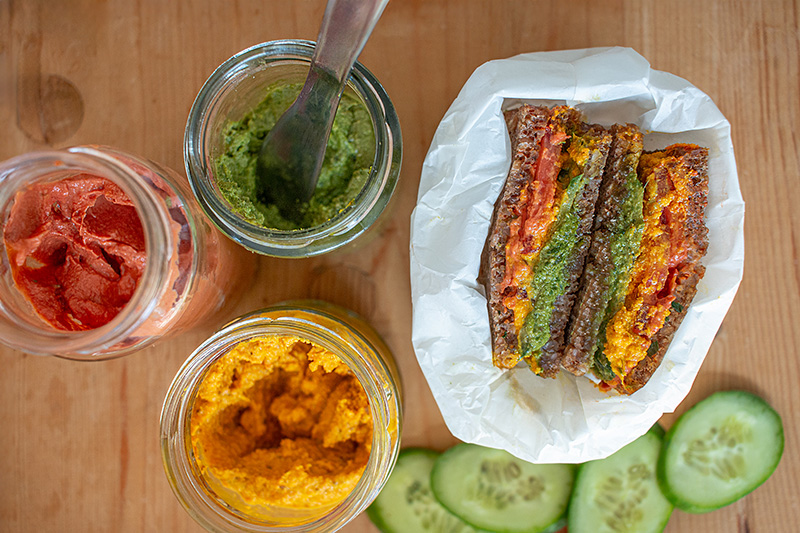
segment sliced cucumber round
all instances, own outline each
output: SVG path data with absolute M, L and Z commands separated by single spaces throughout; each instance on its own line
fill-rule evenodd
M 431 471 L 439 453 L 431 450 L 419 448 L 410 448 L 401 451 L 395 466 L 389 479 L 381 492 L 367 510 L 368 517 L 383 533 L 475 533 L 474 529 L 452 514 L 439 504 L 431 492 L 430 483 Z
M 431 475 L 431 486 L 435 496 L 448 510 L 476 528 L 503 533 L 538 533 L 563 527 L 560 521 L 564 516 L 574 478 L 575 467 L 571 465 L 555 464 L 534 464 L 523 461 L 504 451 L 471 444 L 462 443 L 450 448 L 437 459 Z
M 663 492 L 677 507 L 686 512 L 703 513 L 728 505 L 754 490 L 770 476 L 779 463 L 784 447 L 784 434 L 780 416 L 760 397 L 744 391 L 722 391 L 714 394 L 698 403 L 681 416 L 667 433 L 658 465 L 658 479 Z
M 645 434 L 605 459 L 587 462 L 580 466 L 577 473 L 574 490 L 569 504 L 568 523 L 568 533 L 646 533 L 663 531 L 673 509 L 672 503 L 661 493 L 656 477 L 656 468 L 664 432 L 657 424 Z

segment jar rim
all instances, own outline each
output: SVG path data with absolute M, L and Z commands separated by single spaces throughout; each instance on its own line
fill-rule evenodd
M 161 414 L 162 456 L 170 483 L 177 497 L 194 519 L 211 531 L 284 532 L 304 533 L 335 531 L 365 509 L 381 489 L 398 456 L 402 417 L 399 385 L 381 357 L 369 363 L 379 365 L 379 369 L 371 369 L 358 354 L 365 349 L 378 353 L 378 349 L 354 327 L 337 317 L 317 308 L 288 304 L 280 304 L 236 319 L 212 335 L 189 356 L 176 375 L 166 395 Z M 278 335 L 291 335 L 313 342 L 339 356 L 349 367 L 365 391 L 369 402 L 373 426 L 372 447 L 366 467 L 355 487 L 343 500 L 315 518 L 297 524 L 277 525 L 252 521 L 200 489 L 203 482 L 193 462 L 190 440 L 190 415 L 197 392 L 211 366 L 239 343 L 258 338 Z M 319 323 L 329 321 L 339 327 L 343 327 L 351 337 L 346 338 L 327 325 Z M 394 433 L 380 429 L 389 426 L 391 417 L 396 417 Z M 384 381 L 388 381 L 394 392 L 387 398 Z M 276 316 L 263 316 L 264 312 L 273 312 Z M 377 475 L 380 484 L 373 485 Z
M 168 230 L 167 216 L 154 193 L 142 183 L 139 175 L 127 164 L 105 153 L 106 150 L 133 157 L 103 146 L 83 145 L 66 149 L 30 152 L 5 161 L 0 166 L 0 214 L 4 225 L 17 192 L 36 183 L 63 172 L 84 172 L 107 179 L 120 187 L 131 200 L 143 224 L 146 256 L 150 258 L 163 257 L 172 244 L 172 238 Z M 167 265 L 162 261 L 147 260 L 142 275 L 132 296 L 115 317 L 106 324 L 93 329 L 78 331 L 66 331 L 31 323 L 25 320 L 14 320 L 11 326 L 0 320 L 0 334 L 4 343 L 14 348 L 31 353 L 85 360 L 99 360 L 121 356 L 141 346 L 137 345 L 106 352 L 124 339 L 147 319 L 156 307 L 168 276 Z M 21 316 L 6 302 L 0 300 L 0 315 L 11 317 Z M 8 259 L 4 245 L 1 248 L 2 261 L 7 264 Z M 7 333 L 15 329 L 13 336 Z
M 184 138 L 184 161 L 191 188 L 202 208 L 217 227 L 230 238 L 249 249 L 258 253 L 280 257 L 307 257 L 325 253 L 352 241 L 372 224 L 385 208 L 396 187 L 402 156 L 402 139 L 399 122 L 393 105 L 388 95 L 375 76 L 359 62 L 355 62 L 348 84 L 365 105 L 370 115 L 375 135 L 375 158 L 365 185 L 347 209 L 318 226 L 293 230 L 281 230 L 259 226 L 246 221 L 230 209 L 229 204 L 216 189 L 213 176 L 213 164 L 207 151 L 209 132 L 216 109 L 234 87 L 251 76 L 277 64 L 310 64 L 315 45 L 313 41 L 294 39 L 284 39 L 257 44 L 233 55 L 216 68 L 203 85 L 194 101 L 188 117 Z

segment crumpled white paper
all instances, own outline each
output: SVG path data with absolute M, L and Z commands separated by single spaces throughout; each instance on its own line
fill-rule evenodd
M 417 205 L 411 217 L 410 267 L 413 308 L 413 343 L 417 357 L 450 432 L 463 441 L 503 449 L 524 460 L 543 463 L 560 462 L 576 463 L 606 457 L 647 431 L 666 412 L 672 412 L 688 392 L 742 279 L 744 252 L 744 205 L 739 189 L 729 124 L 709 97 L 680 77 L 651 69 L 646 59 L 626 47 L 591 49 L 525 54 L 484 64 L 473 73 L 441 121 L 423 165 Z M 606 125 L 629 122 L 637 124 L 645 134 L 645 150 L 660 148 L 682 141 L 709 147 L 709 202 L 707 212 L 710 245 L 704 263 L 707 269 L 696 296 L 661 365 L 646 386 L 631 396 L 600 392 L 590 380 L 562 371 L 557 379 L 540 379 L 524 363 L 511 370 L 496 369 L 491 362 L 491 341 L 484 288 L 475 281 L 494 206 L 510 166 L 510 141 L 501 111 L 523 102 L 539 104 L 567 104 L 582 110 L 589 121 Z

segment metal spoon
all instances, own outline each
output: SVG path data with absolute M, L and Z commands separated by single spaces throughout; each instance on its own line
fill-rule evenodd
M 317 184 L 333 120 L 350 71 L 389 0 L 328 0 L 307 79 L 297 99 L 281 117 L 270 131 L 261 147 L 256 166 L 256 193 L 262 202 L 275 204 L 284 218 L 299 222 L 299 204 L 310 199 Z

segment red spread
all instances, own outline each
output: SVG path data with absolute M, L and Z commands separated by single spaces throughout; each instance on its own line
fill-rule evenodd
M 14 280 L 18 288 L 41 317 L 57 329 L 74 331 L 92 329 L 110 322 L 130 300 L 144 271 L 146 260 L 144 236 L 141 220 L 130 198 L 115 184 L 107 179 L 87 174 L 81 174 L 53 182 L 34 185 L 17 193 L 4 229 L 3 237 Z

